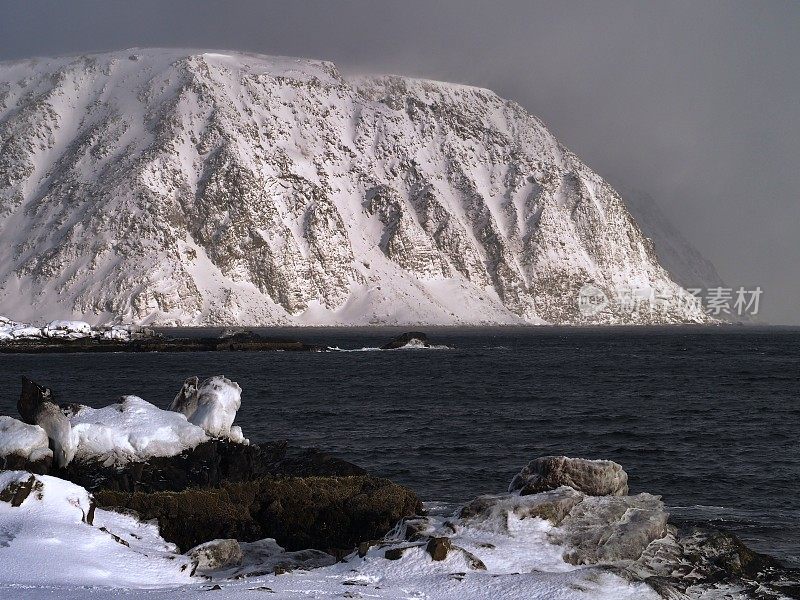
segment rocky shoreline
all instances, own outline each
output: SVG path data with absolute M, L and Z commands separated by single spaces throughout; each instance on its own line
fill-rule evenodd
M 754 552 L 724 530 L 697 525 L 673 523 L 660 497 L 646 493 L 629 495 L 627 474 L 618 463 L 553 456 L 537 458 L 520 470 L 504 493 L 479 496 L 448 516 L 426 513 L 420 500 L 411 490 L 323 452 L 291 447 L 287 442 L 253 444 L 235 434 L 233 421 L 241 399 L 239 386 L 221 376 L 187 379 L 168 412 L 127 398 L 102 410 L 72 404 L 56 405 L 78 441 L 63 464 L 31 432 L 52 420 L 52 392 L 28 381 L 20 400 L 20 413 L 29 423 L 1 416 L 0 557 L 15 570 L 24 532 L 40 523 L 69 532 L 56 550 L 35 537 L 24 540 L 37 553 L 77 552 L 81 544 L 106 544 L 124 560 L 139 560 L 160 577 L 189 584 L 211 580 L 213 589 L 240 590 L 237 581 L 255 581 L 275 592 L 287 581 L 278 575 L 293 573 L 292 585 L 347 586 L 353 581 L 376 597 L 396 598 L 391 586 L 432 585 L 434 598 L 553 598 L 551 575 L 564 578 L 557 589 L 587 590 L 609 585 L 614 598 L 663 598 L 669 600 L 731 598 L 775 599 L 800 597 L 800 576 L 770 557 Z M 129 430 L 131 413 L 147 422 L 155 418 L 158 428 Z M 14 438 L 36 442 L 24 452 L 9 452 Z M 466 586 L 445 593 L 443 584 Z M 197 437 L 195 429 L 216 434 Z M 165 432 L 169 418 L 178 420 Z M 80 585 L 94 585 L 90 577 Z
M 325 346 L 305 343 L 294 340 L 267 337 L 249 332 L 244 332 L 222 337 L 195 337 L 191 338 L 167 337 L 153 334 L 128 340 L 114 340 L 87 337 L 74 339 L 40 338 L 11 340 L 0 343 L 0 353 L 86 353 L 109 352 L 200 352 L 227 351 L 324 351 L 329 349 Z
M 296 340 L 266 336 L 244 329 L 227 330 L 218 336 L 179 337 L 158 332 L 149 328 L 130 325 L 121 325 L 95 328 L 84 322 L 76 321 L 55 321 L 40 327 L 0 317 L 0 353 L 75 353 L 146 352 L 213 352 L 236 351 L 285 351 L 318 352 L 334 350 L 326 345 L 301 342 Z M 407 332 L 399 335 L 380 347 L 381 350 L 430 347 L 426 334 L 419 332 Z

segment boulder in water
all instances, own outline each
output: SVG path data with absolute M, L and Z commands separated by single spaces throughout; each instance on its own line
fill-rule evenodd
M 510 492 L 518 492 L 522 495 L 534 494 L 567 486 L 591 496 L 623 496 L 628 494 L 627 474 L 618 463 L 606 460 L 594 460 L 556 456 L 547 456 L 534 459 L 514 477 L 509 487 Z
M 426 334 L 421 332 L 406 332 L 394 338 L 389 342 L 381 347 L 382 350 L 386 350 L 397 349 L 406 347 L 415 348 L 424 348 L 431 347 Z

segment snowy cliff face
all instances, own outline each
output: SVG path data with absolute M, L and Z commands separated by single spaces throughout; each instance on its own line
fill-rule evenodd
M 612 306 L 595 316 L 583 316 L 577 306 L 578 290 L 588 282 L 611 294 L 614 287 L 649 287 L 679 293 L 615 191 L 555 139 L 536 116 L 484 89 L 397 77 L 343 78 L 332 63 L 241 54 L 226 55 L 176 50 L 131 50 L 88 56 L 0 63 L 0 312 L 22 319 L 77 317 L 94 323 L 118 320 L 158 324 L 579 323 L 704 321 L 702 311 L 681 305 L 632 312 Z

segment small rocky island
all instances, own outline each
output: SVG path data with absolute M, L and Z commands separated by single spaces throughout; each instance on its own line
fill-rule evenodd
M 532 460 L 513 478 L 506 492 L 479 496 L 449 515 L 427 514 L 414 491 L 318 450 L 294 448 L 284 441 L 252 444 L 234 422 L 241 403 L 241 387 L 221 375 L 187 379 L 166 411 L 132 395 L 101 409 L 57 401 L 51 389 L 25 379 L 17 409 L 21 419 L 0 416 L 0 559 L 18 585 L 109 585 L 105 573 L 114 572 L 113 586 L 134 589 L 162 585 L 171 597 L 188 598 L 200 590 L 226 590 L 232 594 L 255 590 L 275 592 L 288 599 L 317 593 L 354 598 L 353 586 L 373 598 L 407 597 L 409 588 L 432 598 L 583 598 L 587 589 L 616 600 L 738 598 L 798 598 L 797 576 L 769 557 L 752 551 L 727 532 L 700 525 L 672 523 L 660 497 L 646 493 L 630 495 L 627 474 L 617 462 L 549 456 Z M 40 524 L 58 544 L 46 542 L 38 532 Z

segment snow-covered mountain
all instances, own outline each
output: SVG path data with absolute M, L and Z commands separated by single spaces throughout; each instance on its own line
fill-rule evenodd
M 612 303 L 594 316 L 578 311 L 578 291 L 589 282 L 610 296 L 619 288 L 657 289 L 668 296 L 681 294 L 615 190 L 555 139 L 538 118 L 486 89 L 393 76 L 344 78 L 332 63 L 298 59 L 157 49 L 137 49 L 106 54 L 0 63 L 0 313 L 26 320 L 74 317 L 95 323 L 119 320 L 156 324 L 585 323 L 705 322 L 701 309 L 678 302 L 634 310 Z

